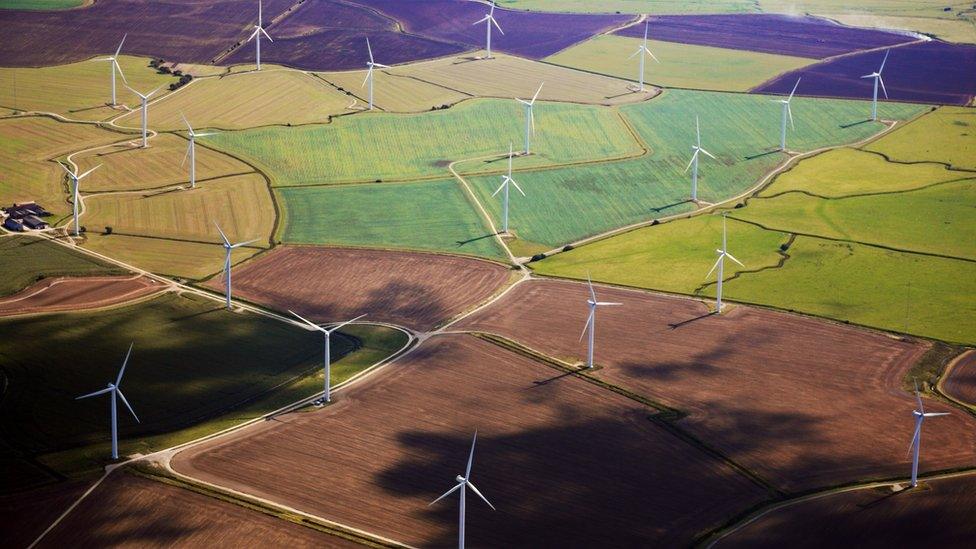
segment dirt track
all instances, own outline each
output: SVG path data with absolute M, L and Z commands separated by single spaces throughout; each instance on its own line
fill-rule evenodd
M 976 406 L 976 351 L 969 351 L 953 366 L 949 376 L 945 381 L 943 385 L 943 390 L 951 397 L 961 402 Z
M 97 276 L 99 277 L 55 278 L 45 279 L 13 295 L 0 299 L 0 317 L 34 313 L 66 311 L 73 311 L 110 306 L 149 295 L 164 289 L 163 285 L 147 277 L 137 276 Z
M 479 260 L 435 254 L 356 249 L 285 246 L 233 271 L 234 296 L 281 310 L 290 309 L 313 320 L 325 322 L 340 321 L 367 313 L 367 320 L 393 323 L 417 330 L 427 330 L 487 299 L 509 279 L 512 271 L 501 265 Z M 223 277 L 211 281 L 207 286 L 224 291 Z
M 471 479 L 499 510 L 495 512 L 468 494 L 468 545 L 482 547 L 687 546 L 695 535 L 732 514 L 757 502 L 764 492 L 753 483 L 647 420 L 651 410 L 630 400 L 468 335 L 436 336 L 404 360 L 342 394 L 337 403 L 324 410 L 283 416 L 178 454 L 172 462 L 177 471 L 413 545 L 447 547 L 456 544 L 457 498 L 449 498 L 430 508 L 427 504 L 454 484 L 454 476 L 463 471 L 473 431 L 478 430 L 478 443 Z
M 599 300 L 624 302 L 624 306 L 601 308 L 598 312 L 595 362 L 605 367 L 596 376 L 690 413 L 682 424 L 741 463 L 789 492 L 862 479 L 910 474 L 910 464 L 906 452 L 911 437 L 913 398 L 901 390 L 902 378 L 927 347 L 898 341 L 874 332 L 803 317 L 739 306 L 718 317 L 707 314 L 706 306 L 696 301 L 626 290 L 597 287 Z M 545 353 L 577 362 L 585 357 L 585 343 L 577 342 L 587 315 L 585 284 L 546 280 L 522 284 L 488 308 L 452 327 L 497 333 Z M 922 471 L 976 465 L 976 421 L 956 410 L 949 416 L 925 423 Z M 925 408 L 935 412 L 949 409 L 933 401 Z

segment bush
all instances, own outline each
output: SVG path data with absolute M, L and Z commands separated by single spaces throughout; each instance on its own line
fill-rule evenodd
M 529 262 L 532 262 L 539 261 L 546 258 L 547 257 L 545 253 L 540 253 L 533 255 Z
M 159 66 L 157 71 L 158 73 L 163 74 L 171 74 L 171 70 L 169 67 L 161 66 Z
M 183 77 L 183 72 L 180 70 L 175 70 L 171 73 L 175 76 Z
M 572 250 L 575 248 L 571 245 L 565 245 L 562 250 L 563 252 L 567 252 Z
M 654 219 L 651 224 L 651 226 L 655 226 L 660 224 L 660 222 L 658 219 Z
M 104 234 L 107 235 L 111 235 L 113 231 L 113 228 L 110 226 L 105 226 Z

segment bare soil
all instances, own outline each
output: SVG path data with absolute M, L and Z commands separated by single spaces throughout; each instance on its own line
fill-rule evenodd
M 0 298 L 0 317 L 24 314 L 82 310 L 109 306 L 144 297 L 163 290 L 163 285 L 149 278 L 140 276 L 97 276 L 91 277 L 65 278 L 61 277 L 44 279 L 14 295 Z
M 960 357 L 951 370 L 948 377 L 943 384 L 943 390 L 951 397 L 961 402 L 976 406 L 976 351 L 970 350 Z

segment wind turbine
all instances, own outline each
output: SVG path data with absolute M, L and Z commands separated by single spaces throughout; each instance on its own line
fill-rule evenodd
M 308 320 L 289 309 L 290 313 L 313 329 L 322 332 L 324 336 L 324 390 L 322 400 L 326 403 L 331 402 L 330 370 L 331 366 L 331 334 L 344 326 L 361 319 L 366 315 L 361 315 L 353 319 L 340 324 L 330 329 L 324 328 Z
M 499 25 L 493 16 L 495 5 L 494 1 L 492 1 L 490 11 L 486 16 L 471 25 L 476 25 L 485 22 L 486 24 L 486 46 L 487 54 L 486 59 L 492 59 L 491 50 L 492 24 L 496 27 L 500 33 L 504 35 L 504 33 Z
M 800 82 L 801 78 L 798 79 L 788 98 L 786 99 L 773 99 L 772 102 L 778 102 L 782 104 L 781 129 L 781 137 L 780 150 L 786 151 L 787 119 L 788 117 L 790 124 L 795 132 L 795 126 L 793 120 L 791 109 L 791 101 Z
M 494 507 L 476 487 L 470 480 L 470 476 L 475 445 L 477 437 L 477 430 L 473 438 L 471 448 L 464 476 L 458 475 L 455 479 L 457 483 L 456 486 L 449 490 L 433 501 L 429 505 L 433 505 L 442 499 L 460 489 L 459 534 L 458 549 L 463 549 L 465 544 L 465 517 L 466 495 L 466 488 L 469 488 L 489 506 L 492 510 L 496 510 Z
M 110 382 L 105 389 L 93 392 L 76 398 L 78 400 L 100 395 L 107 393 L 111 393 L 111 427 L 112 449 L 112 459 L 117 461 L 118 457 L 117 428 L 117 409 L 116 396 L 122 401 L 138 423 L 139 420 L 136 414 L 120 389 L 120 384 L 128 361 L 130 357 L 133 345 L 131 343 L 120 369 L 116 380 L 114 384 Z
M 891 50 L 886 50 L 884 58 L 880 67 L 877 71 L 867 75 L 862 76 L 861 78 L 874 78 L 873 87 L 872 118 L 875 122 L 878 118 L 877 112 L 878 102 L 878 94 L 879 82 L 886 99 L 889 98 L 883 81 L 882 74 L 886 61 Z
M 524 154 L 528 155 L 530 152 L 530 134 L 534 134 L 535 130 L 534 115 L 533 110 L 534 104 L 545 82 L 542 82 L 539 87 L 533 98 L 529 101 L 524 100 L 517 97 L 515 99 L 525 105 L 526 111 L 525 147 Z
M 247 40 L 248 42 L 256 38 L 256 67 L 259 72 L 261 69 L 261 34 L 263 34 L 269 41 L 274 42 L 263 27 L 263 13 L 261 0 L 259 0 L 259 18 L 254 31 Z
M 227 237 L 216 222 L 214 223 L 223 241 L 223 245 L 225 249 L 225 263 L 224 268 L 226 288 L 225 290 L 226 298 L 226 308 L 230 311 L 232 294 L 231 281 L 231 255 L 233 250 L 261 239 L 256 239 L 232 245 Z
M 120 66 L 117 60 L 127 35 L 125 34 L 114 55 L 105 58 L 97 59 L 97 61 L 105 61 L 110 62 L 112 90 L 112 106 L 117 106 L 116 83 L 116 69 L 122 77 L 123 82 L 127 82 Z
M 698 200 L 697 194 L 698 186 L 699 153 L 703 153 L 714 160 L 716 158 L 701 146 L 701 140 L 699 119 L 696 115 L 696 128 L 697 144 L 692 147 L 694 153 L 691 160 L 686 168 L 685 173 L 690 167 L 692 170 L 692 181 L 691 200 L 697 202 Z
M 68 175 L 73 184 L 72 195 L 73 193 L 73 206 L 74 232 L 75 238 L 80 235 L 79 223 L 78 219 L 79 213 L 79 181 L 84 178 L 102 165 L 100 164 L 80 175 L 77 174 L 77 168 L 73 171 L 68 169 L 64 164 L 59 164 Z
M 726 257 L 743 267 L 745 266 L 727 251 L 727 238 L 726 215 L 723 214 L 723 231 L 722 248 L 715 251 L 718 253 L 718 259 L 706 276 L 707 278 L 718 268 L 717 281 L 717 298 L 716 313 L 720 313 L 722 309 L 722 296 L 724 273 L 724 261 Z
M 589 287 L 590 297 L 587 301 L 589 308 L 589 316 L 579 340 L 582 341 L 584 335 L 588 334 L 587 369 L 593 369 L 593 364 L 595 329 L 596 310 L 599 306 L 618 306 L 622 303 L 604 302 L 598 302 L 596 295 L 588 272 L 587 282 Z
M 181 116 L 188 129 L 189 142 L 187 151 L 181 164 L 181 168 L 185 164 L 188 157 L 190 161 L 190 177 L 191 189 L 195 188 L 195 180 L 196 176 L 195 169 L 195 139 L 198 137 L 204 137 L 214 135 L 214 133 L 195 133 L 192 127 L 184 115 L 181 112 Z
M 511 142 L 510 145 L 510 151 L 508 159 L 508 174 L 504 176 L 501 185 L 492 195 L 492 198 L 504 189 L 503 200 L 503 233 L 509 233 L 509 184 L 514 185 L 517 190 L 524 196 L 526 196 L 524 192 L 512 177 L 512 166 L 513 150 Z
M 366 77 L 364 80 L 363 85 L 369 84 L 368 99 L 369 110 L 373 110 L 373 84 L 374 80 L 373 73 L 374 68 L 390 68 L 388 66 L 375 62 L 369 41 L 367 36 L 366 41 L 369 54 L 369 61 L 367 64 L 368 69 Z
M 914 410 L 913 414 L 915 418 L 915 428 L 914 433 L 909 450 L 913 455 L 911 482 L 913 488 L 917 486 L 917 478 L 920 447 L 920 438 L 922 425 L 925 418 L 943 416 L 949 415 L 949 413 L 926 413 L 919 393 L 917 381 L 915 383 L 915 393 L 918 409 Z
M 141 98 L 142 126 L 142 148 L 147 148 L 148 146 L 147 134 L 148 112 L 148 99 L 162 88 L 164 86 L 161 86 L 150 92 L 144 95 L 138 92 L 126 84 L 127 88 Z
M 645 53 L 659 63 L 659 61 L 647 47 L 647 39 L 649 22 L 646 22 L 643 43 L 628 59 L 632 58 L 635 56 L 639 56 L 639 91 L 644 92 L 645 61 Z

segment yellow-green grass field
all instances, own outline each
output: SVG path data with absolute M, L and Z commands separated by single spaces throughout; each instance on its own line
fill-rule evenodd
M 181 135 L 161 134 L 150 140 L 150 148 L 140 148 L 137 143 L 129 142 L 113 145 L 71 157 L 82 172 L 101 165 L 92 175 L 82 181 L 82 193 L 154 189 L 181 184 L 189 184 L 189 159 L 181 165 L 186 155 L 188 140 Z M 225 154 L 211 150 L 198 143 L 196 149 L 196 168 L 197 184 L 202 187 L 212 178 L 254 172 L 253 168 Z
M 4 458 L 29 457 L 57 465 L 63 474 L 107 462 L 109 435 L 108 400 L 104 397 L 75 402 L 74 397 L 99 389 L 114 377 L 131 341 L 133 350 L 121 387 L 142 422 L 136 423 L 122 406 L 118 412 L 122 452 L 159 450 L 161 441 L 172 442 L 173 433 L 213 419 L 240 421 L 241 408 L 254 404 L 255 399 L 278 397 L 284 391 L 290 398 L 277 405 L 315 394 L 320 389 L 322 341 L 315 333 L 252 313 L 228 313 L 219 301 L 191 295 L 181 297 L 170 293 L 145 302 L 101 312 L 59 314 L 0 322 L 5 336 L 0 345 L 8 385 L 1 405 Z M 370 347 L 382 347 L 386 356 L 395 350 L 387 330 L 356 330 Z M 333 381 L 338 383 L 369 365 L 350 356 L 335 365 Z M 361 345 L 360 340 L 343 335 L 333 341 L 333 356 L 344 357 Z M 10 479 L 4 470 L 4 486 L 30 484 L 31 478 Z M 77 458 L 72 464 L 62 454 L 47 462 L 47 454 L 69 451 Z M 292 386 L 316 379 L 296 392 Z M 372 333 L 378 334 L 378 345 L 370 344 Z M 79 456 L 78 447 L 91 447 Z
M 87 0 L 0 0 L 0 9 L 21 10 L 47 10 L 68 9 L 81 6 L 85 4 Z
M 279 238 L 285 243 L 322 244 L 431 250 L 504 259 L 504 252 L 457 182 L 452 179 L 414 183 L 374 185 L 352 185 L 275 189 L 284 208 Z
M 678 14 L 683 13 L 735 13 L 756 11 L 756 2 L 745 0 L 499 0 L 498 5 L 503 7 L 537 11 L 609 13 L 619 12 L 624 13 Z
M 63 123 L 47 117 L 23 117 L 0 120 L 0 204 L 34 200 L 58 217 L 70 213 L 70 205 L 66 199 L 67 195 L 66 176 L 54 160 L 74 151 L 97 145 L 108 144 L 127 138 L 124 134 L 100 129 L 93 124 Z
M 729 91 L 746 91 L 780 74 L 811 64 L 816 60 L 754 52 L 648 40 L 648 47 L 661 62 L 647 58 L 645 66 L 645 82 L 667 87 Z M 555 64 L 631 80 L 636 82 L 638 78 L 639 60 L 630 57 L 642 43 L 641 39 L 612 35 L 600 35 L 549 57 L 544 60 Z
M 181 112 L 198 132 L 206 128 L 231 130 L 278 124 L 296 125 L 328 122 L 330 115 L 344 113 L 351 100 L 347 96 L 314 76 L 295 70 L 264 70 L 259 73 L 249 73 L 197 79 L 177 92 L 150 106 L 150 127 L 160 131 L 185 130 L 186 126 L 181 117 Z M 134 126 L 138 124 L 138 111 L 121 119 L 120 124 Z
M 85 276 L 123 274 L 127 272 L 110 264 L 72 250 L 66 247 L 38 237 L 23 235 L 9 235 L 0 238 L 0 295 L 12 294 L 43 278 L 63 276 Z
M 374 108 L 381 111 L 394 112 L 424 112 L 470 98 L 468 94 L 446 87 L 425 82 L 415 79 L 397 75 L 405 70 L 399 67 L 374 71 Z M 365 110 L 368 106 L 368 87 L 363 86 L 366 71 L 318 72 L 317 76 L 336 87 L 342 93 L 348 93 L 345 106 L 358 110 Z
M 492 60 L 478 59 L 484 52 L 451 58 L 445 58 L 396 67 L 388 72 L 406 78 L 413 78 L 461 91 L 471 96 L 512 99 L 512 97 L 531 98 L 544 82 L 538 99 L 545 101 L 557 101 L 609 105 L 641 101 L 652 97 L 656 90 L 648 86 L 646 93 L 635 93 L 630 83 L 619 79 L 575 70 L 503 54 L 493 54 Z
M 0 68 L 0 105 L 22 111 L 47 112 L 56 113 L 71 119 L 84 120 L 103 120 L 125 112 L 123 108 L 113 109 L 108 106 L 111 101 L 110 63 L 89 60 L 66 65 L 38 68 Z M 130 87 L 144 93 L 161 86 L 166 86 L 177 80 L 173 76 L 159 73 L 148 65 L 148 58 L 121 55 L 118 60 Z M 119 103 L 135 109 L 139 106 L 139 98 L 125 87 L 122 78 L 117 75 L 117 96 Z
M 897 129 L 883 139 L 865 148 L 884 154 L 893 161 L 906 162 L 930 161 L 947 163 L 958 169 L 976 170 L 976 110 L 964 107 L 941 107 L 911 124 Z
M 900 30 L 898 31 L 917 32 L 934 36 L 944 41 L 962 43 L 976 43 L 976 23 L 971 16 L 967 17 L 961 16 L 956 19 L 946 19 L 931 17 L 906 17 L 851 13 L 840 13 L 834 12 L 821 14 L 849 26 Z
M 328 125 L 287 128 L 279 127 L 224 133 L 205 138 L 206 143 L 249 161 L 270 176 L 274 186 L 311 185 L 449 177 L 448 165 L 453 161 L 497 155 L 507 150 L 511 140 L 519 150 L 524 129 L 524 113 L 514 100 L 481 99 L 462 103 L 450 109 L 421 114 L 394 114 L 372 113 L 340 118 Z M 605 107 L 539 102 L 535 108 L 536 132 L 532 155 L 517 159 L 517 167 L 532 167 L 636 155 L 642 151 L 616 111 Z M 469 171 L 492 171 L 498 167 L 481 163 Z
M 89 224 L 84 245 L 87 249 L 133 266 L 162 275 L 192 280 L 203 280 L 222 272 L 225 253 L 223 247 L 216 243 L 209 243 L 140 236 L 129 236 L 121 234 L 102 235 L 103 228 Z M 254 244 L 234 249 L 231 260 L 235 265 L 265 250 L 265 240 Z

